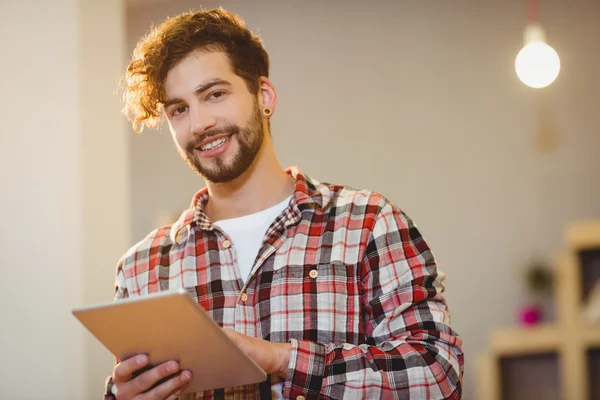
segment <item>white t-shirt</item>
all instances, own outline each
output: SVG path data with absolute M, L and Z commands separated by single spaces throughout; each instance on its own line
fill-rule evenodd
M 240 217 L 218 221 L 214 223 L 224 231 L 231 240 L 236 253 L 242 280 L 246 283 L 249 276 L 260 249 L 267 230 L 273 222 L 289 204 L 291 197 L 290 195 L 287 199 L 272 207 L 256 213 Z M 272 400 L 282 399 L 283 383 L 272 386 Z
M 231 240 L 235 251 L 242 280 L 246 282 L 251 271 L 263 241 L 266 232 L 269 227 L 288 205 L 291 199 L 291 195 L 288 198 L 278 204 L 263 211 L 240 217 L 218 221 L 214 223 L 224 231 Z

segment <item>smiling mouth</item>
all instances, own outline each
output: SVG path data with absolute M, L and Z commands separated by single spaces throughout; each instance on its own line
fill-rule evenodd
M 196 147 L 197 150 L 203 151 L 207 151 L 216 149 L 224 145 L 230 139 L 232 135 L 227 135 L 229 136 L 221 137 L 219 138 L 209 142 L 201 146 Z

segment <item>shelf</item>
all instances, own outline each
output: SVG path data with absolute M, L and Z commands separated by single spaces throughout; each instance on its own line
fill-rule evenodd
M 489 350 L 477 357 L 477 373 L 480 377 L 478 388 L 479 398 L 487 400 L 554 399 L 583 400 L 600 399 L 600 322 L 593 323 L 585 319 L 584 311 L 595 284 L 600 281 L 600 219 L 588 221 L 578 221 L 569 225 L 565 231 L 566 248 L 561 251 L 557 258 L 554 290 L 557 312 L 557 321 L 528 327 L 520 326 L 497 330 L 491 333 Z
M 582 325 L 581 330 L 585 346 L 589 348 L 600 348 L 600 323 L 598 324 L 586 324 Z
M 585 305 L 588 301 L 592 291 L 595 286 L 600 280 L 600 244 L 596 247 L 578 251 L 578 255 L 580 268 L 581 292 L 579 298 Z
M 493 353 L 500 356 L 507 355 L 522 355 L 539 353 L 558 352 L 563 348 L 565 341 L 569 340 L 569 334 L 554 324 L 542 324 L 538 326 L 528 327 L 518 327 L 495 331 L 491 335 L 490 342 Z M 588 324 L 582 323 L 577 329 L 583 341 L 584 346 L 590 348 L 600 348 L 600 324 Z
M 570 248 L 579 250 L 583 249 L 600 247 L 600 219 L 595 220 L 581 221 L 573 222 L 567 226 L 565 234 L 566 243 Z
M 594 349 L 590 349 L 587 353 L 588 375 L 588 379 L 590 383 L 590 399 L 600 399 L 600 380 L 597 378 L 600 377 L 600 347 Z
M 501 399 L 506 400 L 560 400 L 561 396 L 562 386 L 560 374 L 560 360 L 556 353 L 542 353 L 533 355 L 502 357 L 500 361 L 501 380 L 502 384 L 501 393 Z
M 520 327 L 510 328 L 493 332 L 490 339 L 492 352 L 500 356 L 511 355 L 558 352 L 564 339 L 560 329 L 555 324 L 542 324 L 537 326 L 527 327 Z

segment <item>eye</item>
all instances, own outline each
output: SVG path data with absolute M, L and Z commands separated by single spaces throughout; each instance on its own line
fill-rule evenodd
M 187 107 L 185 106 L 179 106 L 175 108 L 174 108 L 171 115 L 176 116 L 186 111 L 187 109 Z
M 223 97 L 226 93 L 223 91 L 215 91 L 210 94 L 207 99 L 210 100 L 216 100 Z

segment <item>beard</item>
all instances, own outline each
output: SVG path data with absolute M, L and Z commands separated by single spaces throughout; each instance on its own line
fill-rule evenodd
M 190 166 L 195 171 L 206 180 L 213 183 L 226 183 L 234 180 L 243 174 L 252 164 L 263 144 L 263 137 L 262 114 L 256 101 L 252 115 L 244 127 L 232 124 L 221 128 L 211 129 L 195 140 L 188 143 L 184 149 L 178 146 L 181 156 Z M 208 165 L 202 162 L 200 156 L 196 154 L 196 149 L 202 141 L 209 137 L 220 134 L 227 134 L 231 136 L 228 140 L 232 140 L 235 136 L 239 148 L 231 161 L 227 162 L 223 156 L 214 157 Z

